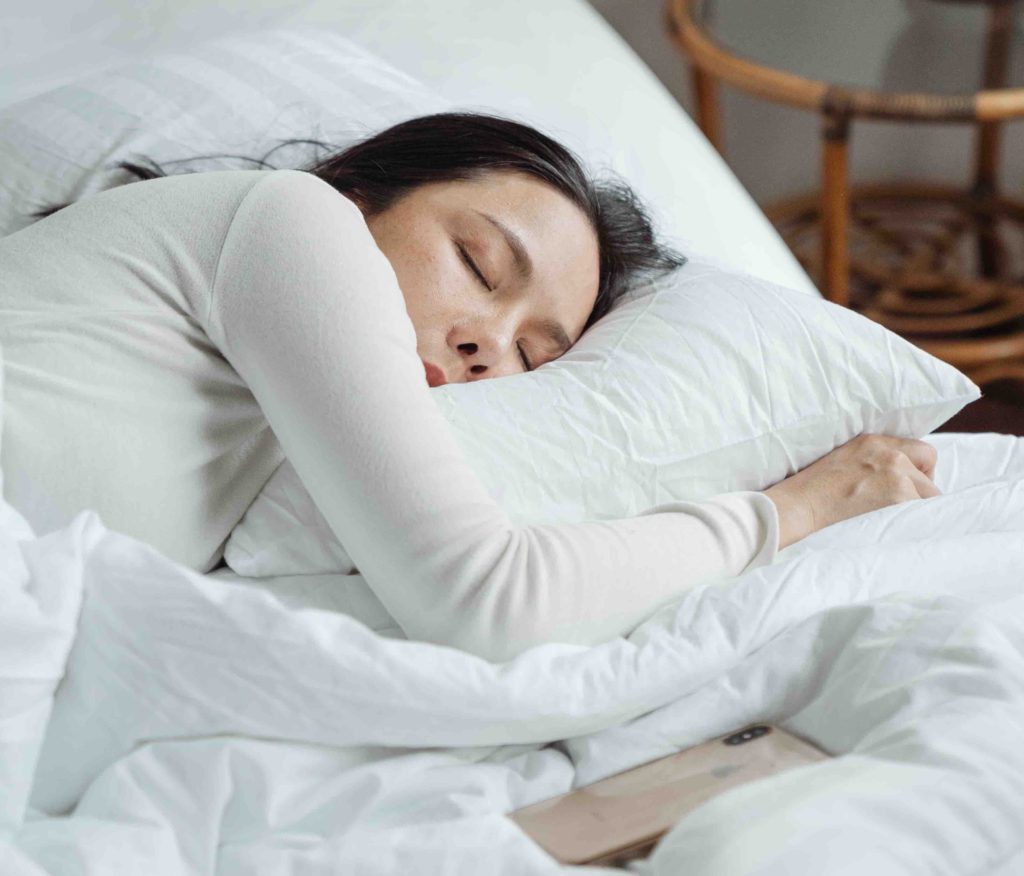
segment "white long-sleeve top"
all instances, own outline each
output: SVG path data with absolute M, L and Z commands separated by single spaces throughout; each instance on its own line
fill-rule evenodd
M 189 174 L 123 186 L 86 199 L 0 241 L 0 340 L 5 364 L 4 415 L 0 456 L 6 497 L 40 533 L 63 525 L 82 508 L 96 509 L 108 527 L 147 541 L 172 558 L 204 572 L 217 564 L 232 529 L 285 454 L 369 586 L 410 638 L 446 643 L 498 661 L 541 642 L 596 643 L 624 633 L 687 589 L 771 561 L 777 549 L 778 523 L 774 503 L 760 492 L 735 492 L 700 503 L 668 503 L 630 519 L 517 527 L 485 491 L 429 393 L 410 320 L 394 273 L 353 203 L 310 174 L 285 170 Z

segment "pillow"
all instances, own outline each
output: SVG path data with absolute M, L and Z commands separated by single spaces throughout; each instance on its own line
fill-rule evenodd
M 257 158 L 286 138 L 315 138 L 341 145 L 409 117 L 444 110 L 448 105 L 413 79 L 347 39 L 328 32 L 298 29 L 262 32 L 207 42 L 187 52 L 162 54 L 145 61 L 131 63 L 0 109 L 0 237 L 32 223 L 31 213 L 48 204 L 72 201 L 131 178 L 108 169 L 119 161 L 144 155 L 160 162 L 224 153 Z M 277 166 L 300 166 L 315 155 L 314 146 L 285 147 L 271 158 Z M 210 170 L 254 167 L 239 159 L 217 158 L 185 164 L 189 170 Z
M 701 499 L 736 490 L 761 490 L 804 467 L 863 431 L 921 438 L 981 395 L 965 375 L 855 312 L 764 281 L 691 261 L 671 277 L 622 299 L 562 357 L 527 374 L 433 388 L 433 395 L 486 488 L 517 524 L 547 523 L 628 517 L 667 501 Z M 288 462 L 280 466 L 229 538 L 224 559 L 240 575 L 259 576 L 355 570 Z

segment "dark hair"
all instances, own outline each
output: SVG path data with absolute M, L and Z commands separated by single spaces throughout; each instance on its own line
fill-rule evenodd
M 367 216 L 384 210 L 420 184 L 475 179 L 491 171 L 512 171 L 527 174 L 552 186 L 582 210 L 594 229 L 599 243 L 600 275 L 597 300 L 584 328 L 588 328 L 608 312 L 615 300 L 636 281 L 660 276 L 686 263 L 685 257 L 657 240 L 647 211 L 629 186 L 617 179 L 591 180 L 571 151 L 530 126 L 484 113 L 448 112 L 414 118 L 388 128 L 353 145 L 314 161 L 304 168 L 356 202 Z M 122 162 L 116 166 L 140 180 L 168 175 L 161 165 L 145 158 L 140 162 Z M 259 159 L 242 159 L 269 169 L 268 157 L 283 146 L 304 144 L 330 150 L 329 145 L 316 140 L 288 140 Z M 59 210 L 60 206 L 38 211 L 42 217 Z

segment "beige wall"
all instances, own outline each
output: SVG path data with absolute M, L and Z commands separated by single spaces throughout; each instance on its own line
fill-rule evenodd
M 818 122 L 811 114 L 754 98 L 729 88 L 722 89 L 727 161 L 759 204 L 816 187 L 819 169 Z M 853 129 L 851 164 L 853 181 L 933 179 L 962 183 L 970 178 L 973 138 L 969 127 L 856 122 Z M 954 18 L 939 20 L 937 29 L 922 29 L 913 15 L 917 4 L 927 0 L 907 0 L 902 4 L 861 0 L 848 7 L 859 14 L 858 31 L 877 30 L 870 42 L 876 46 L 874 57 L 864 52 L 835 60 L 838 70 L 844 64 L 895 65 L 895 75 L 925 79 L 936 74 L 959 81 L 975 76 L 980 59 L 980 46 L 958 44 L 953 51 L 949 41 L 956 27 Z M 663 32 L 664 0 L 588 0 L 612 24 L 684 106 L 693 111 L 686 63 Z M 1003 188 L 1020 190 L 1024 181 L 1024 121 L 1008 127 L 1004 143 Z M 779 40 L 792 42 L 792 51 L 807 51 L 816 28 L 832 26 L 828 4 L 805 3 L 807 20 L 800 33 L 778 33 Z M 1024 82 L 1024 51 L 1014 59 L 1019 82 Z M 956 4 L 947 4 L 943 16 L 957 15 Z M 765 28 L 764 21 L 751 20 L 751 27 Z M 862 14 L 870 8 L 872 15 L 865 19 Z

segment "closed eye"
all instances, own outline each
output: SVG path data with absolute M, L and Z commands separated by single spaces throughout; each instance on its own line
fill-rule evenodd
M 521 344 L 517 344 L 517 347 L 520 354 L 520 357 L 527 371 L 532 371 L 533 368 L 526 356 L 524 352 Z
M 468 252 L 464 245 L 456 242 L 456 246 L 462 260 L 470 270 L 489 291 L 493 291 L 493 287 L 490 284 Z
M 489 283 L 463 244 L 456 242 L 456 247 L 463 262 L 468 268 L 488 291 L 493 291 L 493 287 Z M 517 344 L 517 348 L 522 362 L 527 372 L 534 370 L 523 349 L 521 344 Z

